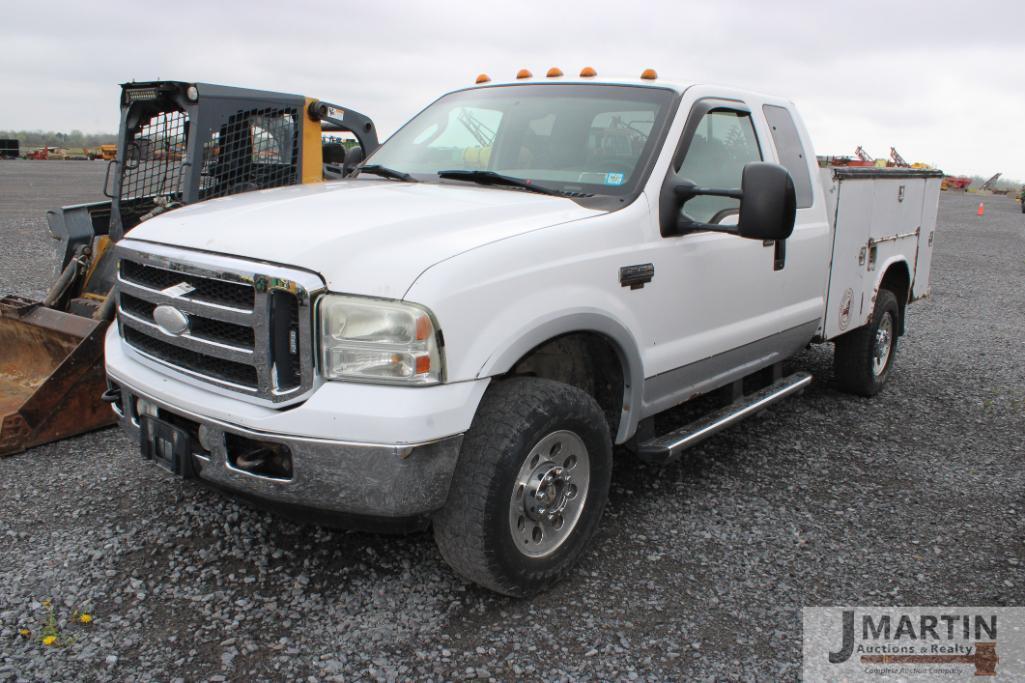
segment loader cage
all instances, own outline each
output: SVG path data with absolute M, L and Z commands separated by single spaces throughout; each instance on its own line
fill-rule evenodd
M 301 183 L 303 156 L 320 150 L 304 150 L 300 138 L 306 102 L 304 97 L 213 85 L 162 82 L 123 85 L 121 131 L 118 153 L 107 177 L 112 180 L 107 196 L 111 198 L 110 235 L 116 240 L 153 212 L 241 192 Z

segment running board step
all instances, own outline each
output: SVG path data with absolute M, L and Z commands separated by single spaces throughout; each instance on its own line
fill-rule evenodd
M 801 391 L 811 383 L 812 377 L 810 373 L 798 372 L 778 380 L 767 387 L 744 397 L 719 410 L 698 419 L 673 431 L 641 443 L 637 455 L 644 461 L 659 464 L 666 464 L 677 460 L 685 450 L 697 444 L 707 438 L 763 410 L 776 402 Z

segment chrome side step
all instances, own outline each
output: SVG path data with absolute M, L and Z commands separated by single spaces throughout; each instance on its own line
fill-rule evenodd
M 645 461 L 658 464 L 666 464 L 679 458 L 685 450 L 722 430 L 739 422 L 757 413 L 776 402 L 801 391 L 811 383 L 812 377 L 810 373 L 798 372 L 778 380 L 769 386 L 747 396 L 742 397 L 729 405 L 696 420 L 673 431 L 643 442 L 638 449 L 638 457 Z

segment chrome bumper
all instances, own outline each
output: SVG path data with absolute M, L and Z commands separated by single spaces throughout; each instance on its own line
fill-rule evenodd
M 399 518 L 422 517 L 439 509 L 445 504 L 463 435 L 417 445 L 381 445 L 322 440 L 260 432 L 182 412 L 121 383 L 111 384 L 120 391 L 120 399 L 113 404 L 121 425 L 137 442 L 141 439 L 141 426 L 136 407 L 138 397 L 158 406 L 161 419 L 167 418 L 190 428 L 196 435 L 191 468 L 197 477 L 223 489 L 271 503 L 376 518 Z M 258 442 L 281 445 L 287 448 L 292 460 L 289 477 L 257 475 L 239 468 L 229 450 L 227 434 Z

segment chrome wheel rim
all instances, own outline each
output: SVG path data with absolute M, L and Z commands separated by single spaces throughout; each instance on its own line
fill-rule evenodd
M 893 330 L 894 326 L 892 313 L 886 312 L 880 322 L 875 334 L 872 357 L 873 367 L 873 375 L 877 377 L 883 373 L 887 366 L 892 352 Z
M 509 511 L 509 528 L 515 544 L 521 553 L 531 558 L 542 558 L 554 553 L 568 538 L 579 521 L 587 498 L 590 475 L 589 453 L 581 438 L 572 431 L 560 430 L 547 435 L 531 448 L 521 466 L 511 493 Z

